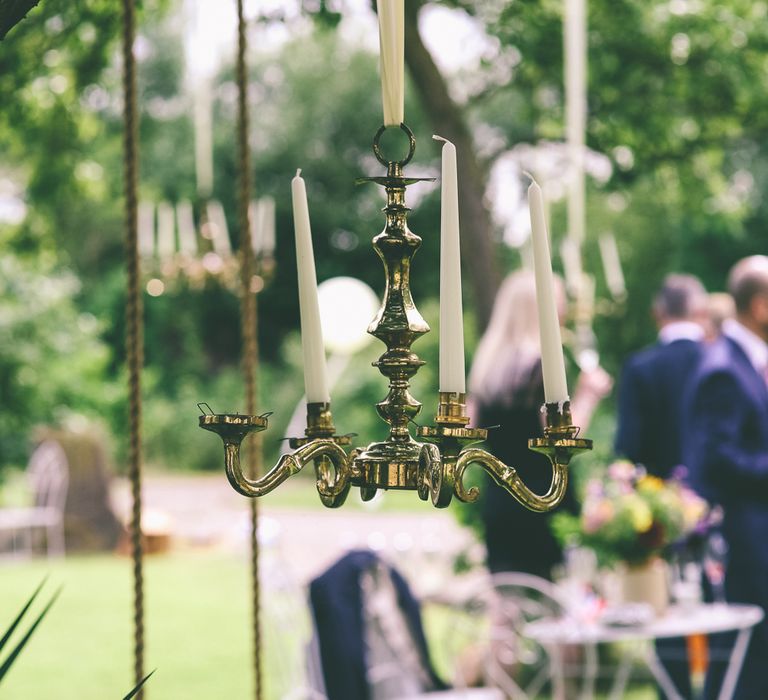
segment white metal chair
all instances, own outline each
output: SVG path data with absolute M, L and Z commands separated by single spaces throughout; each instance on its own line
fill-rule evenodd
M 63 556 L 65 552 L 64 525 L 64 514 L 69 478 L 67 458 L 59 442 L 48 440 L 41 443 L 34 451 L 28 464 L 27 475 L 34 498 L 34 505 L 27 507 L 14 507 L 0 510 L 0 530 L 11 533 L 13 553 L 32 554 L 34 533 L 44 531 L 46 539 L 46 548 L 48 556 Z
M 482 644 L 482 672 L 484 682 L 502 690 L 506 697 L 521 700 L 538 697 L 546 685 L 550 684 L 553 697 L 566 697 L 563 685 L 565 658 L 569 653 L 564 649 L 545 648 L 525 636 L 525 626 L 536 620 L 565 615 L 567 602 L 561 590 L 549 581 L 533 575 L 514 572 L 492 574 L 474 588 L 457 608 L 457 620 L 451 636 L 465 645 L 470 638 Z M 597 667 L 597 653 L 594 645 L 586 645 L 577 653 L 580 676 L 583 669 Z M 468 680 L 459 678 L 458 683 Z

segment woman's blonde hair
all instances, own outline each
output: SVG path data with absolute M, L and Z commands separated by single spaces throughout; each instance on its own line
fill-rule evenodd
M 541 357 L 535 278 L 531 271 L 521 270 L 508 275 L 502 284 L 496 297 L 489 324 L 478 345 L 469 376 L 469 389 L 474 398 L 484 403 L 498 403 L 510 406 L 519 390 L 528 389 Z

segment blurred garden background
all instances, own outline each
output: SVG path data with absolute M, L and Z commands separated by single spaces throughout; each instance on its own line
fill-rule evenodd
M 126 279 L 123 237 L 119 12 L 113 2 L 44 0 L 0 42 L 0 504 L 10 506 L 25 500 L 24 469 L 39 431 L 54 429 L 96 445 L 98 469 L 115 476 L 111 489 L 118 515 L 124 517 L 127 428 L 124 336 Z M 710 291 L 722 290 L 731 263 L 768 246 L 768 89 L 768 3 L 751 0 L 593 0 L 589 1 L 588 224 L 583 266 L 596 279 L 596 328 L 602 365 L 615 377 L 625 355 L 655 338 L 649 303 L 665 273 L 682 270 L 698 275 Z M 220 440 L 198 429 L 196 402 L 207 401 L 216 411 L 244 411 L 238 295 L 232 280 L 214 270 L 187 276 L 156 253 L 144 259 L 145 281 L 162 280 L 145 291 L 144 451 L 150 506 L 173 523 L 179 545 L 148 561 L 148 665 L 159 669 L 149 691 L 158 698 L 246 697 L 250 686 L 246 504 L 224 482 Z M 381 265 L 369 242 L 383 227 L 382 192 L 372 185 L 355 186 L 356 177 L 380 174 L 369 145 L 381 121 L 375 14 L 367 0 L 255 0 L 246 3 L 254 194 L 276 201 L 275 265 L 259 292 L 259 408 L 274 412 L 264 439 L 265 464 L 275 461 L 303 392 L 290 181 L 298 167 L 307 181 L 318 281 L 349 274 L 383 292 Z M 417 176 L 439 176 L 439 148 L 430 135 L 464 136 L 474 155 L 459 155 L 459 182 L 478 207 L 461 230 L 466 241 L 464 297 L 467 361 L 489 314 L 495 286 L 504 274 L 524 264 L 529 230 L 520 171 L 525 164 L 549 185 L 554 251 L 566 234 L 565 185 L 558 178 L 558 146 L 564 139 L 562 5 L 560 1 L 407 0 L 407 45 L 425 48 L 407 55 L 406 119 L 419 143 L 410 172 Z M 203 0 L 146 0 L 139 13 L 140 198 L 150 204 L 200 202 L 196 176 L 194 104 L 202 76 L 211 77 L 212 197 L 221 202 L 237 249 L 235 31 L 234 5 Z M 130 684 L 130 563 L 124 556 L 73 554 L 64 561 L 13 561 L 0 567 L 1 628 L 46 573 L 64 592 L 3 688 L 3 698 L 117 698 Z M 438 513 L 411 494 L 385 494 L 382 504 L 345 506 L 350 513 L 323 511 L 308 472 L 262 506 L 275 525 L 265 567 L 275 586 L 265 604 L 267 664 L 275 667 L 289 629 L 291 655 L 300 658 L 307 620 L 280 622 L 281 572 L 299 587 L 345 545 L 372 545 L 421 562 L 444 532 L 454 532 L 460 545 L 446 553 L 446 564 L 475 555 L 463 525 L 476 519 L 471 506 Z M 384 436 L 373 406 L 385 396 L 385 380 L 369 366 L 383 349 L 375 341 L 354 353 L 331 394 L 339 432 L 356 432 L 358 445 Z M 433 329 L 438 323 L 440 187 L 422 183 L 409 190 L 411 228 L 424 239 L 412 275 L 414 299 Z M 430 333 L 414 345 L 427 364 L 412 382 L 426 417 L 434 414 L 437 400 L 437 333 Z M 576 462 L 576 478 L 610 458 L 614 424 L 612 399 L 604 402 L 590 432 L 597 449 Z M 603 272 L 598 237 L 614 234 L 629 290 L 625 302 L 612 299 Z M 321 522 L 328 553 L 297 565 L 290 543 Z M 268 677 L 268 698 L 282 697 L 290 671 Z M 439 638 L 446 619 L 436 614 L 426 620 Z M 404 519 L 396 529 L 383 523 L 392 511 Z M 366 515 L 378 518 L 366 531 Z

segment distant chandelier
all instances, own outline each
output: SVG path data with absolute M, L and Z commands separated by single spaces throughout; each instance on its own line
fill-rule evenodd
M 384 122 L 373 139 L 373 153 L 386 170 L 386 175 L 359 180 L 383 185 L 386 193 L 386 227 L 372 242 L 384 266 L 386 285 L 382 306 L 367 330 L 388 347 L 375 364 L 389 382 L 389 394 L 375 408 L 390 429 L 387 439 L 348 451 L 352 436 L 336 434 L 325 373 L 325 363 L 305 183 L 298 172 L 292 183 L 307 410 L 305 436 L 289 438 L 291 453 L 282 455 L 275 466 L 258 479 L 247 478 L 240 465 L 240 444 L 249 433 L 267 430 L 268 415 L 217 414 L 205 409 L 199 419 L 200 427 L 219 434 L 224 443 L 226 475 L 234 489 L 247 497 L 262 497 L 312 462 L 315 469 L 317 491 L 325 507 L 342 506 L 352 486 L 359 487 L 362 500 L 370 501 L 379 489 L 416 490 L 420 498 L 440 508 L 448 506 L 454 495 L 462 502 L 475 502 L 480 494 L 477 487 L 468 488 L 464 482 L 467 467 L 476 462 L 494 481 L 530 510 L 545 512 L 559 505 L 566 493 L 569 462 L 575 454 L 592 448 L 592 441 L 578 437 L 579 428 L 572 425 L 541 190 L 534 181 L 529 190 L 545 394 L 545 436 L 529 440 L 529 449 L 547 455 L 553 470 L 550 488 L 544 495 L 531 492 L 515 470 L 484 449 L 469 446 L 487 439 L 487 429 L 469 426 L 466 405 L 459 244 L 456 151 L 448 141 L 443 146 L 442 180 L 439 403 L 434 425 L 416 427 L 416 440 L 408 427 L 422 407 L 410 393 L 409 382 L 424 362 L 410 349 L 414 341 L 430 329 L 413 303 L 410 286 L 411 261 L 422 240 L 408 229 L 405 191 L 409 185 L 432 178 L 407 178 L 402 172 L 415 153 L 415 136 L 403 122 L 403 41 L 402 0 L 379 0 Z M 387 127 L 397 127 L 408 136 L 408 153 L 402 160 L 390 160 L 383 155 L 380 141 Z

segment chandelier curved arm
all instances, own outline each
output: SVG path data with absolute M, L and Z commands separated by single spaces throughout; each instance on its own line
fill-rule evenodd
M 240 461 L 240 442 L 225 440 L 225 466 L 227 478 L 234 489 L 241 494 L 248 497 L 260 497 L 270 492 L 291 476 L 296 474 L 311 462 L 315 463 L 318 476 L 318 490 L 325 505 L 327 501 L 340 506 L 349 489 L 351 474 L 346 452 L 330 438 L 317 438 L 298 448 L 292 453 L 282 455 L 275 466 L 263 476 L 255 480 L 249 479 L 243 472 Z M 335 468 L 335 476 L 330 475 L 329 464 Z
M 468 448 L 461 452 L 456 463 L 454 476 L 456 496 L 463 502 L 473 502 L 478 499 L 479 489 L 475 486 L 467 489 L 463 482 L 466 470 L 470 464 L 477 463 L 487 472 L 496 483 L 519 501 L 523 505 L 534 512 L 546 512 L 556 507 L 562 500 L 566 492 L 568 481 L 568 465 L 571 456 L 569 451 L 554 449 L 547 453 L 553 468 L 552 480 L 548 492 L 542 495 L 536 493 L 529 489 L 514 468 L 508 466 L 495 456 L 480 448 Z

